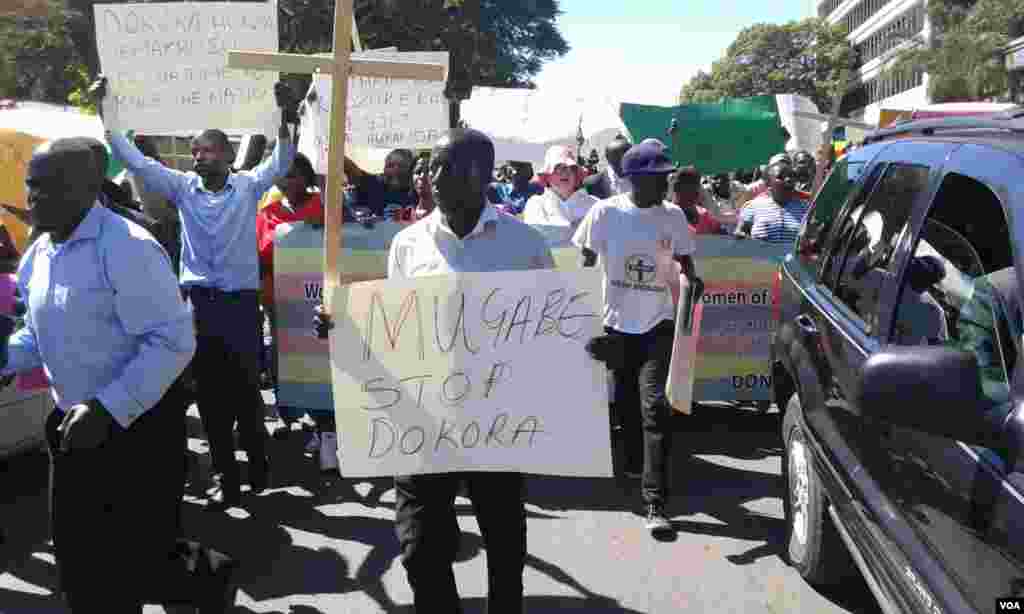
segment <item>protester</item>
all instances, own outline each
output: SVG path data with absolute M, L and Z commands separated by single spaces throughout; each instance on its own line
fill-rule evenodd
M 250 492 L 257 494 L 268 486 L 269 464 L 266 455 L 267 432 L 263 424 L 263 408 L 260 399 L 260 354 L 259 267 L 256 245 L 256 208 L 262 194 L 291 167 L 295 152 L 288 125 L 282 121 L 273 154 L 251 171 L 230 172 L 235 155 L 225 133 L 218 130 L 207 130 L 193 140 L 194 172 L 182 173 L 145 156 L 119 133 L 107 133 L 114 152 L 129 170 L 137 174 L 150 189 L 177 203 L 181 217 L 183 247 L 180 280 L 195 315 L 198 340 L 194 371 L 198 387 L 198 408 L 210 445 L 214 471 L 214 486 L 209 492 L 209 502 L 214 505 L 234 505 L 240 503 L 240 474 L 234 454 L 233 428 L 236 421 L 248 459 Z M 279 83 L 275 87 L 276 102 L 284 111 L 296 102 L 287 85 Z M 106 95 L 105 79 L 95 88 L 101 98 Z
M 803 150 L 798 150 L 792 156 L 793 168 L 796 180 L 796 190 L 809 194 L 812 190 L 817 167 L 816 159 L 810 152 Z
M 582 251 L 586 268 L 594 265 L 600 256 L 604 276 L 605 336 L 591 342 L 591 354 L 609 364 L 614 380 L 612 414 L 616 436 L 625 440 L 627 474 L 642 473 L 642 497 L 646 507 L 646 527 L 656 538 L 673 531 L 663 509 L 669 493 L 669 461 L 672 441 L 671 408 L 664 393 L 673 344 L 675 311 L 670 287 L 680 268 L 692 286 L 698 285 L 692 257 L 696 245 L 684 213 L 678 206 L 664 201 L 668 186 L 668 175 L 675 170 L 663 145 L 648 143 L 633 147 L 622 157 L 622 174 L 630 180 L 632 190 L 595 204 L 572 240 Z M 638 431 L 642 420 L 642 436 Z
M 488 557 L 488 612 L 523 612 L 523 572 L 526 554 L 526 525 L 523 474 L 507 472 L 463 472 L 396 477 L 396 526 L 402 559 L 414 597 L 415 611 L 420 614 L 462 612 L 452 567 L 458 549 L 454 499 L 461 485 L 465 485 L 475 508 Z M 499 214 L 486 200 L 485 194 L 494 163 L 494 145 L 486 135 L 475 130 L 455 129 L 439 141 L 432 152 L 430 170 L 437 208 L 427 217 L 398 233 L 389 250 L 388 279 L 397 279 L 463 272 L 547 269 L 554 267 L 553 257 L 541 234 L 513 217 Z M 313 323 L 318 335 L 324 338 L 334 322 L 319 306 Z
M 517 215 L 523 212 L 529 199 L 544 192 L 544 187 L 538 183 L 532 181 L 534 177 L 534 169 L 531 163 L 514 161 L 509 163 L 512 170 L 511 183 L 492 183 L 487 190 L 487 197 L 489 202 L 503 206 L 507 212 Z
M 435 207 L 430 179 L 429 163 L 430 161 L 428 157 L 422 157 L 417 160 L 413 175 L 414 179 L 414 187 L 418 200 L 413 216 L 414 220 L 422 219 L 431 213 Z
M 723 234 L 725 231 L 722 225 L 706 208 L 699 205 L 701 198 L 700 174 L 694 167 L 689 166 L 680 169 L 671 175 L 669 181 L 669 194 L 672 202 L 685 212 L 691 234 Z
M 523 221 L 530 225 L 553 226 L 566 226 L 574 230 L 597 200 L 581 188 L 582 180 L 581 170 L 571 149 L 564 146 L 552 146 L 547 152 L 544 171 L 542 178 L 547 187 L 543 194 L 531 197 L 527 204 L 524 212 Z
M 605 148 L 606 168 L 604 172 L 587 177 L 583 184 L 588 193 L 600 200 L 631 191 L 629 179 L 623 176 L 621 161 L 632 145 L 625 137 L 620 135 Z
M 185 427 L 179 376 L 197 347 L 190 314 L 181 296 L 166 253 L 147 231 L 98 204 L 102 173 L 88 144 L 80 139 L 63 139 L 42 145 L 31 158 L 26 179 L 29 207 L 40 237 L 27 251 L 18 270 L 18 286 L 27 306 L 23 328 L 10 338 L 3 375 L 44 367 L 48 376 L 55 405 L 44 426 L 51 462 L 51 520 L 62 593 L 73 613 L 90 614 L 96 612 L 141 613 L 143 603 L 193 603 L 201 613 L 223 612 L 234 603 L 233 562 L 227 562 L 209 577 L 194 573 L 177 553 L 178 515 L 184 479 L 180 453 Z
M 740 237 L 749 237 L 777 244 L 794 242 L 810 206 L 807 200 L 799 197 L 795 189 L 796 177 L 791 165 L 785 162 L 776 162 L 769 167 L 765 178 L 770 192 L 750 202 L 741 212 L 739 224 L 735 234 Z
M 769 160 L 767 165 L 761 168 L 761 177 L 747 187 L 749 195 L 747 203 L 761 196 L 770 190 L 766 176 L 768 167 L 777 163 L 782 162 L 792 165 L 792 161 L 790 157 L 787 153 L 780 153 L 772 156 Z
M 410 207 L 416 204 L 417 198 L 412 188 L 412 175 L 414 160 L 414 153 L 407 149 L 396 149 L 387 154 L 383 173 L 379 175 L 366 172 L 347 156 L 345 160 L 345 171 L 348 181 L 355 185 L 353 207 L 367 209 L 375 216 L 383 216 L 388 207 Z

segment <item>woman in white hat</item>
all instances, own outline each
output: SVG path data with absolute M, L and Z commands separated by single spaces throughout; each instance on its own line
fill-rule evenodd
M 526 224 L 537 226 L 563 226 L 568 229 L 567 236 L 571 236 L 572 232 L 597 200 L 582 188 L 583 174 L 572 148 L 557 145 L 549 148 L 545 158 L 545 166 L 541 178 L 547 187 L 542 194 L 531 197 L 526 204 L 523 219 Z

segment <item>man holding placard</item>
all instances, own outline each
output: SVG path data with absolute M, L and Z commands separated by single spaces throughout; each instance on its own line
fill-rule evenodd
M 692 287 L 699 285 L 692 257 L 696 247 L 683 210 L 665 200 L 669 174 L 676 170 L 660 142 L 651 140 L 632 147 L 623 155 L 621 167 L 630 184 L 630 191 L 598 202 L 587 214 L 572 241 L 582 249 L 585 267 L 594 266 L 599 256 L 604 274 L 604 323 L 607 334 L 593 340 L 588 347 L 594 357 L 607 363 L 615 380 L 611 411 L 618 424 L 617 434 L 625 439 L 627 473 L 641 472 L 643 501 L 646 507 L 647 527 L 656 538 L 673 531 L 663 509 L 668 495 L 668 464 L 673 433 L 669 422 L 673 412 L 665 393 L 675 331 L 672 285 L 678 281 L 680 267 Z
M 464 472 L 460 473 L 422 474 L 396 477 L 396 528 L 401 548 L 401 555 L 414 595 L 415 608 L 420 614 L 461 612 L 452 565 L 458 549 L 454 500 L 462 482 L 468 487 L 488 554 L 488 612 L 523 612 L 523 571 L 526 553 L 526 527 L 523 474 L 511 472 Z M 517 271 L 555 268 L 553 257 L 541 234 L 513 217 L 501 214 L 486 201 L 486 190 L 493 173 L 495 150 L 490 138 L 477 131 L 459 129 L 442 138 L 433 149 L 429 167 L 436 207 L 427 217 L 400 232 L 393 241 L 389 252 L 388 279 L 397 279 L 467 272 Z M 330 316 L 319 307 L 314 322 L 320 337 L 327 337 L 327 329 L 333 326 Z
M 298 104 L 287 85 L 278 82 L 274 88 L 278 106 L 284 111 L 273 155 L 251 171 L 230 172 L 235 155 L 225 133 L 219 130 L 206 130 L 193 140 L 194 172 L 182 173 L 143 155 L 131 142 L 108 126 L 108 139 L 116 156 L 151 189 L 177 205 L 181 221 L 182 247 L 180 282 L 194 312 L 198 345 L 193 369 L 198 387 L 198 408 L 210 445 L 215 477 L 209 500 L 214 505 L 237 505 L 240 501 L 240 475 L 234 452 L 233 432 L 236 421 L 249 462 L 249 481 L 254 495 L 267 488 L 269 467 L 266 452 L 267 431 L 263 425 L 263 408 L 258 406 L 261 345 L 259 299 L 260 282 L 256 235 L 257 205 L 262 195 L 291 167 L 296 151 L 285 119 Z M 94 88 L 101 101 L 106 95 L 105 78 Z

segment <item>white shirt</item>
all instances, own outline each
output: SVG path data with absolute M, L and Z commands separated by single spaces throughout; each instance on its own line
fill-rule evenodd
M 533 196 L 528 200 L 524 211 L 523 220 L 526 224 L 533 225 L 564 226 L 574 226 L 580 222 L 598 200 L 582 189 L 578 190 L 567 199 L 563 200 L 560 195 L 551 188 L 547 188 L 543 194 Z
M 475 228 L 460 240 L 448 226 L 437 208 L 426 217 L 399 232 L 392 241 L 389 253 L 388 278 L 406 278 L 453 273 L 541 269 L 554 268 L 554 260 L 545 240 L 539 232 L 512 216 L 500 213 L 491 204 L 485 204 L 483 212 Z
M 672 295 L 669 288 L 669 277 L 678 274 L 673 261 L 673 255 L 690 255 L 697 249 L 685 215 L 678 206 L 667 202 L 646 209 L 635 206 L 629 193 L 598 202 L 584 219 L 573 238 L 573 243 L 599 254 L 604 274 L 604 325 L 624 333 L 637 334 L 645 333 L 664 320 L 673 320 L 675 316 Z
M 606 172 L 609 179 L 609 185 L 613 196 L 626 193 L 630 193 L 632 190 L 632 184 L 628 177 L 616 175 L 615 171 L 610 166 L 606 167 Z

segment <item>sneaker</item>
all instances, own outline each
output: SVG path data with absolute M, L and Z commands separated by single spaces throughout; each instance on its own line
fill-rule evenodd
M 672 525 L 665 514 L 662 506 L 658 504 L 648 504 L 647 509 L 647 516 L 645 525 L 648 531 L 653 535 L 667 533 L 673 531 Z
M 337 434 L 333 432 L 322 432 L 320 436 L 319 463 L 321 471 L 326 471 L 337 470 L 339 466 L 337 451 L 338 447 L 337 442 Z
M 314 431 L 310 436 L 310 438 L 305 447 L 305 453 L 315 454 L 320 450 L 321 446 L 321 441 L 319 435 Z

